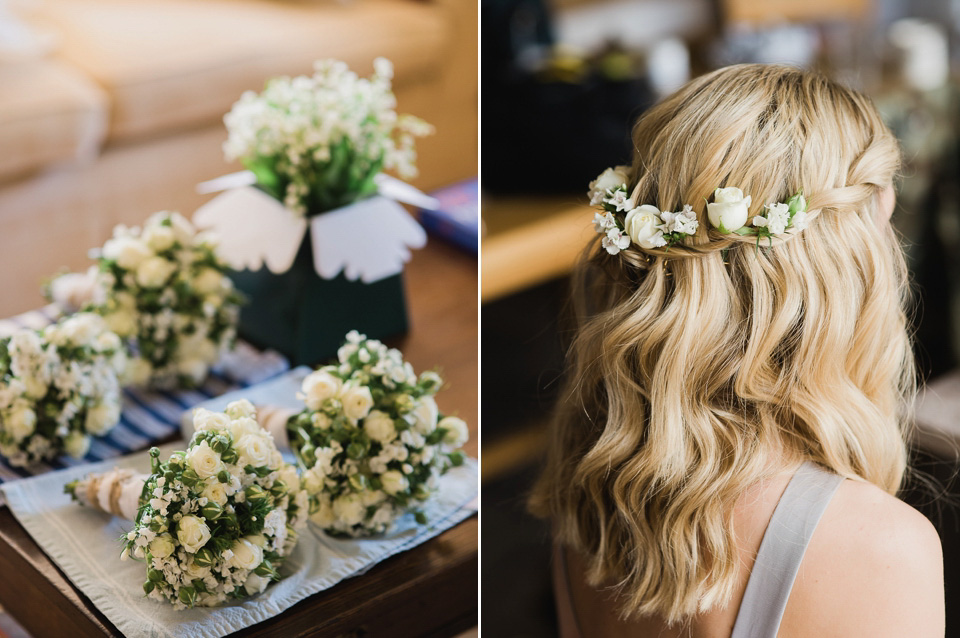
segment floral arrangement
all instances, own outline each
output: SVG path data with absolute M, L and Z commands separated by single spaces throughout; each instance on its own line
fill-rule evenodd
M 440 415 L 434 396 L 443 384 L 437 373 L 426 371 L 418 377 L 399 351 L 352 331 L 338 352 L 339 364 L 322 367 L 304 378 L 301 397 L 306 409 L 289 419 L 287 426 L 291 445 L 303 469 L 303 485 L 310 495 L 311 520 L 328 532 L 336 535 L 359 536 L 386 532 L 401 514 L 412 510 L 418 523 L 427 521 L 418 507 L 435 490 L 438 477 L 452 466 L 463 464 L 464 455 L 460 448 L 468 438 L 467 426 L 461 418 Z
M 197 408 L 194 414 L 195 433 L 186 451 L 175 452 L 162 463 L 157 448 L 151 449 L 151 475 L 139 476 L 128 470 L 117 470 L 70 483 L 64 489 L 81 503 L 134 521 L 134 527 L 123 539 L 124 547 L 121 558 L 132 557 L 145 560 L 147 577 L 142 589 L 150 597 L 171 602 L 176 609 L 216 605 L 262 592 L 271 581 L 279 580 L 279 567 L 292 550 L 305 523 L 309 505 L 306 491 L 302 490 L 296 467 L 283 462 L 271 435 L 258 424 L 255 408 L 246 399 L 229 404 L 223 414 Z
M 295 213 L 311 216 L 346 205 L 376 191 L 374 179 L 383 169 L 396 171 L 403 178 L 416 176 L 414 137 L 429 134 L 433 127 L 415 117 L 395 113 L 396 101 L 391 89 L 392 64 L 383 57 L 374 61 L 374 74 L 369 80 L 360 78 L 341 61 L 327 60 L 316 62 L 314 76 L 272 79 L 261 94 L 246 91 L 224 119 L 229 135 L 223 149 L 228 160 L 239 160 L 255 175 L 259 186 Z
M 20 466 L 51 459 L 62 451 L 79 458 L 85 455 L 90 445 L 90 435 L 105 435 L 120 419 L 120 387 L 118 377 L 125 372 L 126 357 L 119 337 L 109 329 L 101 317 L 90 313 L 81 313 L 64 318 L 40 331 L 23 329 L 0 341 L 0 451 L 12 465 Z
M 594 214 L 594 230 L 603 236 L 600 244 L 610 254 L 614 256 L 634 243 L 644 249 L 669 248 L 696 233 L 699 227 L 698 218 L 691 205 L 685 204 L 679 212 L 662 211 L 648 204 L 637 206 L 627 187 L 627 166 L 619 166 L 607 169 L 590 184 L 588 193 L 591 205 L 600 207 L 601 211 Z M 788 231 L 798 232 L 806 227 L 807 204 L 802 191 L 790 197 L 786 203 L 769 203 L 764 206 L 765 213 L 753 216 L 752 226 L 747 226 L 752 198 L 736 186 L 715 189 L 713 202 L 707 202 L 707 216 L 711 225 L 721 233 L 757 237 L 758 248 L 761 239 L 771 239 Z M 626 212 L 622 220 L 617 215 Z
M 112 237 L 96 254 L 99 258 L 98 290 L 94 295 L 90 309 L 102 315 L 112 330 L 128 342 L 131 358 L 129 379 L 133 384 L 157 387 L 191 386 L 200 383 L 223 352 L 234 345 L 240 297 L 225 273 L 227 266 L 217 257 L 215 241 L 208 234 L 198 233 L 187 219 L 175 212 L 160 212 L 150 217 L 142 229 L 117 226 Z

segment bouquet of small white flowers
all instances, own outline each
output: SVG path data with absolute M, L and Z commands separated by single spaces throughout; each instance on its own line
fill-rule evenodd
M 176 609 L 216 605 L 262 592 L 271 581 L 280 580 L 278 569 L 294 548 L 308 513 L 308 495 L 301 487 L 296 467 L 283 462 L 271 435 L 258 424 L 255 408 L 246 399 L 229 404 L 223 414 L 198 408 L 194 414 L 195 432 L 186 451 L 175 452 L 163 463 L 156 448 L 151 449 L 151 475 L 143 476 L 128 470 L 116 470 L 67 484 L 64 490 L 81 503 L 133 521 L 136 525 L 124 538 L 123 560 L 130 556 L 145 560 L 147 578 L 142 587 L 147 596 L 171 602 Z
M 127 340 L 131 355 L 129 380 L 134 384 L 165 388 L 194 385 L 201 382 L 223 351 L 232 347 L 235 340 L 240 297 L 225 273 L 226 267 L 217 255 L 215 242 L 208 234 L 197 233 L 189 221 L 177 213 L 161 212 L 150 217 L 142 229 L 118 226 L 100 251 L 95 251 L 99 258 L 98 291 L 90 308 L 104 317 L 108 325 L 121 337 Z
M 224 119 L 229 135 L 223 149 L 229 161 L 238 159 L 255 175 L 260 188 L 283 203 L 291 211 L 311 216 L 349 204 L 376 191 L 374 179 L 381 170 L 394 170 L 403 178 L 416 176 L 414 138 L 432 132 L 432 127 L 418 118 L 395 113 L 396 101 L 391 89 L 392 63 L 379 57 L 374 63 L 375 72 L 369 80 L 360 78 L 341 61 L 329 60 L 316 62 L 314 76 L 284 77 L 271 80 L 261 94 L 250 91 L 244 93 Z
M 438 373 L 427 371 L 417 377 L 409 363 L 404 361 L 400 352 L 352 331 L 339 351 L 339 364 L 323 367 L 304 378 L 301 397 L 307 408 L 286 423 L 291 445 L 304 471 L 302 481 L 311 498 L 311 520 L 328 532 L 339 535 L 358 536 L 386 532 L 403 513 L 412 510 L 418 523 L 427 522 L 418 506 L 435 491 L 438 477 L 451 467 L 464 463 L 461 447 L 468 438 L 468 428 L 461 418 L 440 415 L 434 396 L 443 383 Z
M 60 320 L 40 331 L 23 329 L 0 341 L 0 451 L 12 465 L 21 466 L 50 459 L 64 451 L 77 458 L 84 456 L 89 448 L 90 435 L 105 435 L 120 419 L 120 388 L 118 376 L 125 372 L 126 358 L 120 338 L 109 329 L 101 317 L 90 313 L 80 313 Z

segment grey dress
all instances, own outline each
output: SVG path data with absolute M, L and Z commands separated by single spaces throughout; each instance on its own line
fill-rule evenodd
M 776 638 L 786 605 L 807 546 L 828 504 L 844 479 L 808 461 L 797 470 L 784 491 L 765 531 L 739 610 L 731 638 Z M 564 551 L 556 544 L 554 553 L 555 559 L 557 604 L 562 635 L 579 638 L 583 636 L 573 609 Z

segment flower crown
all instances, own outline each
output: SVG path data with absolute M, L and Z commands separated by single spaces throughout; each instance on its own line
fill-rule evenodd
M 634 243 L 644 249 L 669 248 L 696 233 L 699 227 L 697 215 L 688 203 L 678 212 L 661 211 L 648 203 L 636 207 L 633 196 L 628 196 L 626 166 L 607 168 L 589 187 L 590 204 L 602 210 L 594 214 L 594 230 L 603 236 L 602 247 L 614 256 Z M 763 238 L 771 239 L 788 231 L 799 232 L 806 227 L 807 202 L 801 190 L 785 202 L 765 204 L 765 213 L 753 217 L 752 226 L 747 226 L 751 196 L 745 196 L 739 187 L 716 188 L 713 202 L 707 202 L 707 216 L 711 225 L 721 233 L 756 237 L 758 246 Z M 622 221 L 617 214 L 625 211 Z

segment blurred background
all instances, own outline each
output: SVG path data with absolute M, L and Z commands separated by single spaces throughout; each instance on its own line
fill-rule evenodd
M 960 1 L 944 0 L 481 0 L 483 149 L 481 196 L 483 229 L 481 298 L 484 341 L 482 385 L 483 592 L 482 627 L 495 636 L 556 636 L 549 566 L 549 527 L 525 513 L 525 496 L 537 471 L 551 409 L 557 395 L 569 325 L 565 320 L 568 272 L 593 231 L 585 187 L 604 167 L 631 162 L 630 124 L 651 105 L 693 77 L 722 66 L 746 62 L 787 63 L 821 71 L 872 96 L 901 143 L 905 160 L 893 222 L 903 235 L 913 279 L 914 318 L 920 379 L 928 384 L 917 405 L 916 469 L 902 496 L 929 516 L 940 529 L 946 561 L 948 636 L 960 635 L 960 546 L 955 479 L 960 428 L 960 375 L 955 373 L 960 349 L 960 188 L 958 72 L 960 68 Z
M 418 142 L 420 177 L 412 183 L 427 192 L 477 175 L 477 3 L 468 0 L 33 0 L 0 0 L 0 272 L 4 272 L 0 318 L 40 306 L 39 283 L 62 267 L 86 269 L 88 247 L 103 245 L 116 223 L 138 224 L 156 210 L 177 210 L 189 215 L 209 197 L 196 194 L 195 184 L 240 169 L 225 162 L 221 146 L 227 135 L 221 118 L 246 89 L 260 91 L 270 76 L 311 74 L 314 60 L 333 57 L 344 61 L 361 76 L 369 76 L 376 56 L 388 57 L 395 65 L 394 89 L 400 113 L 416 114 L 435 126 L 437 133 Z

